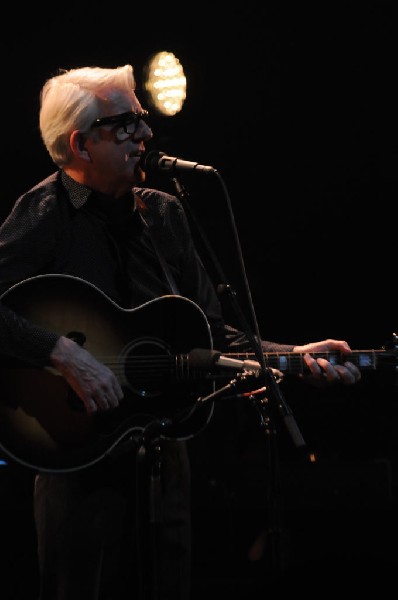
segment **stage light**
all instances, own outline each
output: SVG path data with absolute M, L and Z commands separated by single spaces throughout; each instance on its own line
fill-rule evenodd
M 157 112 L 166 116 L 172 116 L 176 114 L 181 110 L 186 97 L 186 79 L 183 68 L 179 60 L 173 53 L 167 51 L 163 51 L 152 55 L 144 69 L 144 77 L 143 82 L 150 106 Z

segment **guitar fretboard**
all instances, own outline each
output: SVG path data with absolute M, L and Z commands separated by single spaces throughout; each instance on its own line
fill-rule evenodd
M 376 350 L 354 350 L 350 355 L 343 355 L 337 352 L 328 352 L 310 353 L 315 358 L 324 358 L 334 365 L 343 363 L 349 361 L 356 365 L 361 370 L 376 370 L 383 366 L 390 367 L 396 365 L 397 361 L 395 353 L 390 353 L 384 349 Z M 265 360 L 267 365 L 284 373 L 299 374 L 309 372 L 304 359 L 304 353 L 287 352 L 289 353 L 264 353 Z M 239 360 L 255 360 L 255 355 L 252 353 L 229 353 L 224 356 Z

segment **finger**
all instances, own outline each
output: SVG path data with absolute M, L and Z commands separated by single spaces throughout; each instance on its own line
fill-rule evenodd
M 315 359 L 310 355 L 304 355 L 305 361 L 312 375 L 319 381 L 323 381 L 329 383 L 334 383 L 340 379 L 340 375 L 339 374 L 330 362 L 325 359 L 321 358 Z
M 112 392 L 107 397 L 108 408 L 116 408 L 119 404 L 119 397 L 117 393 L 113 389 Z
M 361 374 L 357 367 L 351 363 L 346 363 L 343 365 L 336 365 L 336 370 L 339 374 L 341 379 L 344 384 L 349 385 L 354 384 L 361 379 Z
M 124 396 L 124 392 L 118 380 L 116 378 L 114 381 L 113 389 L 115 396 L 117 400 L 121 400 Z
M 341 365 L 336 365 L 335 368 L 339 376 L 342 383 L 348 385 L 354 384 L 356 380 L 354 375 L 350 370 L 345 367 Z
M 119 401 L 120 397 L 118 391 L 118 390 L 111 389 L 104 395 L 102 399 L 103 401 L 103 408 L 104 410 L 108 410 L 112 408 L 116 408 L 119 404 Z
M 344 365 L 353 375 L 355 379 L 355 382 L 361 381 L 360 380 L 362 376 L 361 372 L 356 365 L 351 362 L 348 361 L 344 363 Z
M 333 383 L 340 379 L 340 374 L 336 368 L 330 362 L 325 359 L 320 358 L 316 360 L 318 365 L 322 370 L 323 374 L 325 378 L 328 382 Z
M 90 397 L 91 398 L 87 398 L 84 400 L 84 404 L 86 409 L 87 414 L 92 414 L 96 412 L 97 410 L 97 404 L 94 399 Z
M 320 378 L 322 374 L 322 371 L 316 359 L 315 359 L 309 354 L 305 354 L 304 356 L 304 360 L 309 370 L 312 375 L 318 378 Z
M 108 410 L 110 407 L 110 403 L 108 395 L 105 393 L 101 392 L 96 395 L 95 399 L 97 407 L 98 408 L 103 411 Z

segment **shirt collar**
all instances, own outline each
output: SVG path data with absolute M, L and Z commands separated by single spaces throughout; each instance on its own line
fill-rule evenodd
M 69 196 L 71 203 L 75 209 L 80 209 L 86 203 L 88 199 L 92 192 L 88 187 L 84 185 L 79 183 L 72 178 L 68 175 L 62 169 L 61 174 L 61 180 Z
M 71 203 L 75 209 L 79 209 L 83 207 L 86 203 L 90 196 L 94 193 L 93 190 L 71 178 L 64 170 L 61 170 L 61 180 L 67 192 L 70 199 Z M 133 210 L 137 209 L 136 208 L 136 204 L 135 191 L 133 188 L 131 191 L 133 203 Z

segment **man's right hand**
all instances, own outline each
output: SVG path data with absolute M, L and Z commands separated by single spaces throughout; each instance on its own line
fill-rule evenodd
M 98 410 L 105 411 L 118 406 L 120 401 L 123 397 L 123 391 L 119 382 L 112 370 L 98 361 L 85 349 L 69 338 L 61 336 L 54 348 L 50 357 L 52 364 L 64 377 L 67 382 L 82 401 L 88 414 L 94 413 Z

